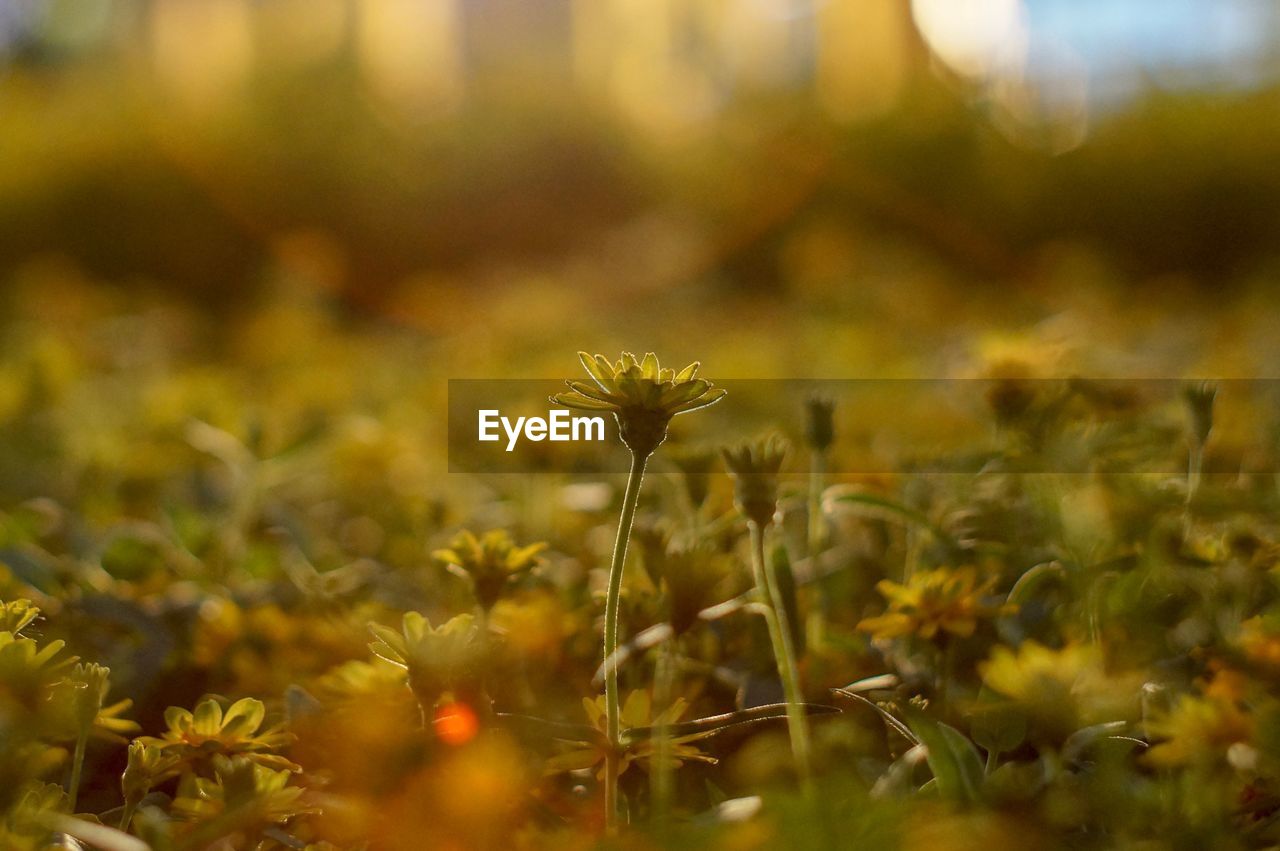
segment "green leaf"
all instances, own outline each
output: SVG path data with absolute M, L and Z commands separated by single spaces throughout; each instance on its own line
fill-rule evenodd
M 960 803 L 972 804 L 981 800 L 984 770 L 980 756 L 975 746 L 961 733 L 948 725 L 934 720 L 918 710 L 909 710 L 907 723 L 927 749 L 926 758 L 935 778 L 938 791 L 943 798 Z
M 952 549 L 960 549 L 955 539 L 921 512 L 888 499 L 871 494 L 858 492 L 841 492 L 837 490 L 837 495 L 826 499 L 839 503 L 866 507 L 876 509 L 878 514 L 886 514 L 895 519 L 908 522 L 925 529 L 941 542 Z
M 1045 562 L 1037 565 L 1029 569 L 1016 581 L 1007 598 L 1007 602 L 1011 604 L 1019 604 L 1025 601 L 1042 597 L 1041 590 L 1046 584 L 1065 580 L 1066 571 L 1063 565 L 1057 562 Z
M 1006 753 L 1015 749 L 1025 740 L 1028 724 L 1026 715 L 1010 702 L 997 699 L 985 686 L 980 692 L 978 702 L 970 721 L 970 731 L 974 742 L 988 752 Z

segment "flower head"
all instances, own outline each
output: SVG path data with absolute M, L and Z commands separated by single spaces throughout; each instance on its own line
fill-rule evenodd
M 657 568 L 659 579 L 666 592 L 669 611 L 668 618 L 675 634 L 682 635 L 695 625 L 702 610 L 723 601 L 727 596 L 724 592 L 725 581 L 731 574 L 732 557 L 717 552 L 710 546 L 703 545 L 685 549 L 668 550 L 663 556 Z
M 829 398 L 814 396 L 807 399 L 805 403 L 805 441 L 815 452 L 825 452 L 833 443 L 835 434 L 834 423 L 835 401 Z
M 210 779 L 188 774 L 184 776 L 173 804 L 173 812 L 180 817 L 194 820 L 210 818 L 224 813 L 235 812 L 242 818 L 246 817 L 267 822 L 281 822 L 294 816 L 315 811 L 303 798 L 305 789 L 289 785 L 290 772 L 270 769 L 243 757 L 218 756 L 214 761 L 214 778 Z
M 432 706 L 446 692 L 472 680 L 480 668 L 485 649 L 474 617 L 468 614 L 457 615 L 437 628 L 418 612 L 409 612 L 403 616 L 401 632 L 379 624 L 371 624 L 370 629 L 376 640 L 369 645 L 375 655 L 407 670 L 410 685 L 425 710 Z
M 0 631 L 16 635 L 33 622 L 40 614 L 40 609 L 25 599 L 19 599 L 4 603 L 0 603 Z
M 984 682 L 991 690 L 1012 700 L 1028 712 L 1041 732 L 1051 737 L 1064 738 L 1084 725 L 1106 721 L 1122 720 L 1135 713 L 1140 684 L 1129 674 L 1110 675 L 1105 669 L 1101 652 L 1093 645 L 1070 644 L 1056 650 L 1031 640 L 1023 642 L 1016 650 L 997 645 L 987 661 L 978 664 L 978 669 Z
M 32 639 L 15 636 L 12 632 L 0 631 L 0 683 L 7 694 L 29 708 L 33 708 L 48 694 L 48 690 L 61 681 L 67 670 L 77 661 L 77 657 L 58 657 L 66 642 L 55 640 L 41 647 Z
M 618 771 L 619 776 L 635 762 L 651 763 L 656 757 L 659 743 L 656 737 L 645 735 L 629 735 L 629 731 L 649 730 L 678 722 L 687 709 L 687 703 L 680 697 L 663 712 L 653 716 L 649 692 L 637 690 L 630 693 L 622 708 L 621 717 L 623 728 L 619 745 L 621 752 Z M 546 765 L 546 773 L 551 774 L 584 769 L 603 764 L 608 753 L 605 698 L 601 696 L 594 699 L 583 697 L 583 706 L 591 725 L 601 734 L 596 741 L 561 753 L 551 758 Z M 672 737 L 668 743 L 671 762 L 677 767 L 688 761 L 698 761 L 714 764 L 718 761 L 690 743 L 712 735 L 714 731 L 701 731 L 691 735 Z
M 913 635 L 931 641 L 942 633 L 961 638 L 972 637 L 980 620 L 994 618 L 1002 608 L 983 599 L 989 595 L 995 583 L 994 577 L 980 584 L 972 567 L 956 569 L 942 568 L 914 573 L 905 585 L 886 580 L 879 582 L 877 588 L 889 603 L 888 612 L 878 616 L 864 619 L 857 625 L 859 630 L 870 633 L 878 640 Z
M 1215 402 L 1218 389 L 1217 385 L 1211 382 L 1202 382 L 1198 384 L 1189 385 L 1183 389 L 1183 397 L 1189 415 L 1192 434 L 1200 445 L 1205 444 L 1213 427 Z
M 496 529 L 485 533 L 479 538 L 469 531 L 463 531 L 456 536 L 448 548 L 435 551 L 434 557 L 445 564 L 450 571 L 471 581 L 478 602 L 486 612 L 497 602 L 508 581 L 538 564 L 537 554 L 547 546 L 541 542 L 518 548 L 506 530 Z
M 135 733 L 140 729 L 136 722 L 120 716 L 132 706 L 132 699 L 124 699 L 109 705 L 103 705 L 109 686 L 109 668 L 92 663 L 76 665 L 68 675 L 53 686 L 46 715 L 52 728 L 59 737 L 68 739 L 75 738 L 82 731 L 87 731 L 100 738 L 122 744 L 126 742 L 125 734 Z
M 735 487 L 735 500 L 743 514 L 750 520 L 763 527 L 769 524 L 776 510 L 777 498 L 777 477 L 789 448 L 788 443 L 780 436 L 772 435 L 766 438 L 722 449 L 722 456 L 734 479 Z
M 181 755 L 172 750 L 138 740 L 129 744 L 127 764 L 121 778 L 122 793 L 126 801 L 135 805 L 143 799 L 155 785 L 177 775 L 182 761 Z
M 679 470 L 685 490 L 695 511 L 702 506 L 709 494 L 712 473 L 718 471 L 717 454 L 713 449 L 696 447 L 677 447 L 673 450 L 667 452 L 667 456 Z
M 1154 765 L 1166 768 L 1191 764 L 1211 764 L 1226 762 L 1233 746 L 1247 745 L 1254 737 L 1256 722 L 1231 695 L 1212 690 L 1203 696 L 1183 695 L 1169 711 L 1148 721 L 1148 735 L 1159 740 L 1145 755 L 1145 760 Z
M 650 351 L 639 360 L 625 351 L 615 365 L 604 356 L 579 352 L 579 356 L 591 379 L 591 383 L 574 380 L 567 381 L 570 391 L 552 395 L 551 401 L 573 409 L 613 413 L 618 424 L 621 439 L 634 455 L 645 459 L 665 440 L 669 423 L 674 416 L 703 408 L 715 403 L 727 393 L 722 389 L 714 389 L 711 382 L 696 377 L 700 364 L 695 362 L 678 371 L 660 367 L 657 357 Z
M 168 730 L 160 737 L 140 737 L 136 742 L 176 752 L 186 757 L 202 754 L 244 755 L 252 760 L 271 767 L 301 770 L 293 762 L 271 752 L 292 743 L 293 737 L 277 726 L 260 730 L 266 715 L 264 703 L 252 698 L 242 698 L 225 709 L 217 699 L 209 697 L 199 702 L 193 711 L 178 707 L 171 707 L 164 712 Z

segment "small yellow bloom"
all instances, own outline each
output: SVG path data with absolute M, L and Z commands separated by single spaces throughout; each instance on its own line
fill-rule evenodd
M 304 788 L 288 785 L 291 772 L 270 769 L 247 758 L 218 756 L 214 760 L 214 775 L 212 779 L 189 774 L 183 776 L 173 803 L 173 812 L 182 819 L 203 820 L 234 810 L 240 819 L 280 822 L 297 815 L 318 811 L 304 800 Z
M 1144 755 L 1150 764 L 1162 767 L 1173 767 L 1196 763 L 1205 764 L 1224 761 L 1233 745 L 1250 742 L 1254 732 L 1254 720 L 1237 702 L 1221 694 L 1207 694 L 1203 696 L 1183 695 L 1168 713 L 1149 722 L 1148 727 L 1150 736 L 1164 740 L 1156 744 Z
M 1033 641 L 1025 641 L 1015 650 L 1002 646 L 996 647 L 987 661 L 978 664 L 978 669 L 986 685 L 995 692 L 1011 699 L 1030 714 L 1041 733 L 1050 736 L 1064 737 L 1089 724 L 1132 719 L 1136 714 L 1141 680 L 1128 674 L 1108 675 L 1100 650 L 1094 645 L 1070 644 L 1060 649 L 1053 649 Z
M 643 729 L 647 732 L 654 728 L 677 723 L 687 709 L 687 703 L 680 697 L 664 711 L 653 717 L 648 692 L 638 690 L 631 692 L 622 708 L 621 720 L 623 728 L 620 743 L 621 755 L 618 771 L 620 777 L 633 763 L 640 762 L 647 766 L 656 758 L 659 743 L 656 737 L 648 735 L 636 736 L 630 735 L 630 731 Z M 603 765 L 608 754 L 607 720 L 604 695 L 593 699 L 584 697 L 583 706 L 590 723 L 600 734 L 593 743 L 562 752 L 548 760 L 545 769 L 547 774 L 578 770 L 601 765 L 600 776 L 603 777 Z M 714 730 L 671 738 L 668 743 L 671 762 L 678 767 L 686 761 L 696 761 L 714 764 L 718 761 L 690 743 L 714 734 Z
M 858 629 L 872 634 L 873 638 L 881 640 L 913 635 L 932 641 L 942 633 L 961 638 L 974 635 L 979 621 L 993 618 L 1003 611 L 1003 607 L 985 601 L 996 583 L 994 578 L 979 584 L 974 568 L 949 569 L 944 567 L 914 574 L 905 585 L 886 580 L 879 582 L 877 588 L 889 602 L 888 611 L 884 615 L 863 619 L 858 625 Z
M 0 632 L 6 632 L 16 635 L 33 622 L 40 614 L 40 609 L 24 599 L 18 599 L 7 603 L 0 602 Z
M 139 737 L 136 741 L 144 745 L 174 750 L 186 757 L 202 754 L 242 755 L 265 766 L 300 771 L 299 767 L 283 757 L 270 752 L 292 743 L 293 736 L 276 726 L 259 731 L 265 718 L 265 707 L 262 702 L 252 698 L 244 698 L 231 704 L 225 711 L 216 698 L 209 697 L 201 701 L 193 711 L 171 706 L 164 714 L 168 729 L 161 737 Z
M 403 617 L 400 632 L 379 624 L 371 624 L 370 629 L 376 640 L 368 645 L 375 655 L 407 670 L 410 686 L 425 709 L 433 705 L 443 693 L 473 680 L 481 669 L 486 648 L 474 617 L 468 614 L 457 615 L 439 627 L 434 626 L 419 612 L 408 612 Z
M 668 424 L 674 416 L 706 407 L 720 400 L 727 391 L 714 388 L 711 382 L 696 377 L 700 364 L 695 362 L 678 371 L 660 367 L 657 357 L 650 351 L 639 360 L 625 351 L 615 365 L 602 355 L 579 352 L 579 357 L 593 383 L 569 380 L 570 392 L 553 395 L 551 401 L 573 409 L 613 413 L 618 423 L 622 441 L 636 456 L 647 458 L 666 438 Z
M 511 579 L 533 568 L 540 560 L 536 557 L 547 545 L 541 542 L 518 548 L 506 530 L 496 528 L 478 537 L 466 530 L 458 534 L 447 549 L 438 550 L 432 554 L 455 574 L 467 579 L 472 583 L 477 600 L 485 611 L 490 610 L 500 597 L 503 590 Z

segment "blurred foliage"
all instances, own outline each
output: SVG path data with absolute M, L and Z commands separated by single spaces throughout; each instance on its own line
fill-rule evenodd
M 203 849 L 636 848 L 1271 848 L 1280 843 L 1280 487 L 1280 407 L 1271 384 L 1189 383 L 1174 419 L 1145 393 L 1096 378 L 1268 375 L 1276 361 L 1277 89 L 1158 93 L 1091 119 L 1081 143 L 1065 151 L 999 125 L 992 105 L 951 77 L 932 74 L 917 42 L 885 102 L 855 120 L 832 112 L 828 94 L 741 86 L 699 119 L 639 119 L 562 67 L 517 60 L 416 95 L 371 88 L 368 48 L 250 63 L 235 81 L 191 72 L 158 25 L 146 48 L 58 49 L 52 40 L 17 49 L 0 83 L 0 841 L 4 848 Z M 602 735 L 600 617 L 623 482 L 611 475 L 470 475 L 446 473 L 446 378 L 577 376 L 573 353 L 626 347 L 692 362 L 714 379 L 843 376 L 989 378 L 970 401 L 990 439 L 974 445 L 947 405 L 911 407 L 892 395 L 741 407 L 743 421 L 694 444 L 676 417 L 641 496 L 621 591 L 623 740 Z M 799 783 L 744 510 L 751 514 L 786 614 L 812 747 L 812 786 Z M 766 426 L 809 437 L 789 454 L 730 452 L 738 493 L 717 451 Z M 597 765 L 620 747 L 623 832 L 607 836 Z M 842 474 L 842 460 L 887 458 L 886 473 Z M 1167 473 L 1124 473 L 1155 458 Z M 694 89 L 664 84 L 677 107 Z

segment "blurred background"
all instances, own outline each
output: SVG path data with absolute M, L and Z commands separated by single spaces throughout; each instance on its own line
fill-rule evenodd
M 574 350 L 654 349 L 670 360 L 703 360 L 711 377 L 967 376 L 1001 372 L 1161 377 L 1269 375 L 1278 350 L 1270 328 L 1280 231 L 1280 6 L 1263 0 L 525 0 L 0 0 L 0 295 L 6 308 L 0 416 L 86 371 L 119 378 L 101 404 L 121 420 L 122 387 L 182 369 L 216 384 L 220 368 L 247 367 L 231 384 L 269 410 L 283 388 L 316 384 L 321 406 L 357 408 L 360 394 L 442 393 L 446 377 L 553 377 L 576 371 Z

